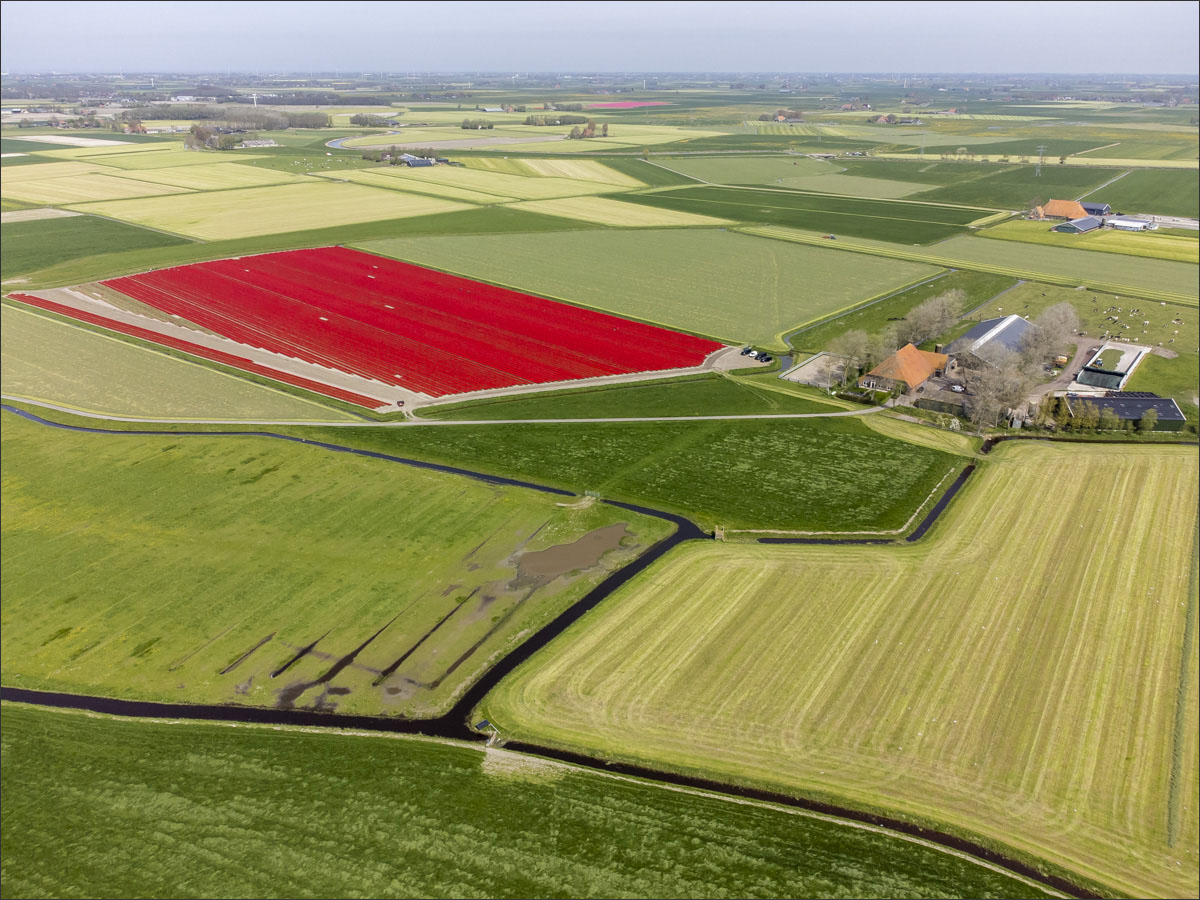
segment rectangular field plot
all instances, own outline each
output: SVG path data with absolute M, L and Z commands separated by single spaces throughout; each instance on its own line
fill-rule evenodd
M 807 157 L 726 157 L 694 157 L 659 160 L 657 164 L 699 180 L 717 184 L 772 184 L 781 179 L 827 174 L 839 171 L 840 166 Z
M 323 422 L 348 420 L 353 417 L 325 406 L 148 349 L 6 305 L 3 309 L 3 378 L 5 394 L 93 413 L 130 417 L 238 420 L 277 420 Z
M 171 168 L 198 165 L 205 166 L 257 159 L 256 154 L 231 151 L 201 151 L 180 149 L 157 153 L 127 154 L 104 157 L 102 161 L 105 166 L 128 170 Z
M 277 170 L 233 163 L 218 162 L 210 165 L 190 165 L 179 167 L 131 170 L 125 179 L 203 191 L 265 186 L 275 184 L 309 181 L 300 176 Z
M 622 190 L 619 186 L 595 181 L 580 181 L 555 177 L 525 176 L 469 168 L 447 167 L 419 168 L 389 167 L 388 174 L 393 174 L 402 186 L 413 182 L 430 185 L 445 185 L 452 188 L 471 190 L 503 197 L 532 200 L 595 194 Z
M 86 435 L 58 430 L 3 413 L 4 482 L 2 670 L 4 682 L 126 697 L 417 716 L 437 714 L 531 628 L 536 628 L 671 529 L 670 523 L 601 504 L 579 509 L 559 506 L 564 497 L 268 438 Z
M 963 233 L 965 225 L 983 215 L 978 210 L 881 200 L 823 196 L 790 191 L 716 187 L 690 187 L 650 194 L 630 195 L 628 199 L 632 202 L 746 222 L 769 224 L 908 243 L 926 243 Z
M 722 339 L 781 347 L 780 333 L 939 271 L 934 267 L 883 259 L 870 261 L 810 246 L 797 254 L 781 242 L 756 240 L 735 233 L 697 229 L 635 233 L 601 232 L 408 238 L 371 242 L 362 246 L 386 255 L 552 296 Z
M 1105 228 L 1078 235 L 1054 232 L 1048 222 L 1010 221 L 980 231 L 979 236 L 989 238 L 1083 250 L 1090 250 L 1193 263 L 1200 263 L 1200 242 L 1197 238 L 1151 232 L 1128 232 Z
M 570 197 L 558 199 L 531 201 L 513 204 L 514 208 L 550 215 L 559 216 L 602 225 L 633 227 L 707 226 L 732 225 L 728 220 L 674 210 L 649 207 L 601 197 Z
M 343 248 L 335 247 L 269 254 L 190 265 L 111 280 L 104 285 L 163 312 L 176 315 L 235 341 L 432 396 L 523 385 L 697 366 L 721 346 L 714 342 Z
M 117 170 L 87 162 L 61 161 L 57 162 L 41 161 L 34 164 L 23 165 L 16 168 L 6 169 L 3 174 L 3 184 L 7 186 L 29 181 L 38 181 L 73 176 L 101 173 L 117 176 L 123 174 Z
M 436 198 L 380 190 L 358 185 L 312 183 L 245 189 L 235 194 L 222 192 L 193 194 L 183 197 L 146 199 L 100 203 L 87 207 L 85 211 L 162 229 L 206 240 L 216 240 L 309 230 L 356 223 L 389 220 L 466 209 L 462 204 Z
M 123 223 L 92 216 L 73 215 L 66 218 L 45 218 L 32 221 L 7 222 L 0 226 L 4 249 L 0 261 L 0 277 L 6 278 L 38 270 L 64 261 L 100 254 L 168 246 L 189 243 L 185 239 Z
M 91 173 L 40 180 L 24 180 L 13 183 L 6 181 L 0 185 L 0 196 L 25 202 L 52 205 L 62 205 L 131 198 L 169 195 L 187 192 L 188 188 L 157 184 L 104 174 Z
M 1091 195 L 1086 199 L 1109 203 L 1113 209 L 1129 213 L 1141 213 L 1163 216 L 1177 216 L 1194 218 L 1200 215 L 1200 173 L 1194 170 L 1190 171 L 1136 170 L 1128 173 L 1116 181 Z
M 482 204 L 492 204 L 511 201 L 516 198 L 438 183 L 427 182 L 406 178 L 394 168 L 351 169 L 320 176 L 340 181 L 348 181 L 370 187 L 388 189 L 435 196 L 451 200 Z
M 531 159 L 518 159 L 487 157 L 470 157 L 463 160 L 468 168 L 534 177 L 551 177 L 564 178 L 576 181 L 593 181 L 620 187 L 637 188 L 646 187 L 644 183 L 599 161 L 593 160 Z
M 118 146 L 110 145 L 64 149 L 50 150 L 40 154 L 49 158 L 64 159 L 89 159 L 95 157 L 113 157 L 131 154 L 163 153 L 182 150 L 186 148 L 182 141 L 154 141 L 150 142 L 122 143 Z
M 1196 555 L 1197 462 L 1194 447 L 1042 446 L 1026 443 L 1000 446 L 922 543 L 882 547 L 689 545 L 647 570 L 499 685 L 479 710 L 511 740 L 576 748 L 611 759 L 699 773 L 906 815 L 920 822 L 974 835 L 1067 869 L 1087 883 L 1133 896 L 1196 895 L 1197 806 Z

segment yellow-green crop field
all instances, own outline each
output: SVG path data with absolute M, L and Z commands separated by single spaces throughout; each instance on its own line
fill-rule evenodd
M 182 166 L 209 165 L 251 160 L 259 157 L 252 154 L 233 151 L 200 151 L 183 149 L 149 154 L 128 154 L 120 156 L 108 156 L 95 162 L 101 162 L 104 166 L 122 169 L 148 169 L 173 168 Z
M 169 198 L 151 198 L 87 204 L 85 211 L 206 240 L 215 240 L 316 229 L 363 222 L 379 221 L 467 209 L 465 205 L 437 198 L 371 188 L 359 185 L 314 183 L 243 189 L 236 194 L 224 192 L 197 193 Z
M 4 394 L 92 413 L 138 418 L 191 418 L 227 420 L 345 421 L 354 418 L 338 410 L 202 366 L 5 304 L 2 311 L 2 371 Z
M 634 227 L 714 226 L 733 224 L 727 220 L 696 214 L 660 208 L 648 207 L 613 199 L 593 196 L 532 201 L 512 204 L 514 208 L 602 225 Z
M 926 540 L 916 544 L 880 547 L 687 544 L 641 575 L 506 679 L 480 709 L 506 736 L 884 810 L 969 833 L 1132 896 L 1197 896 L 1198 740 L 1196 600 L 1198 471 L 1195 449 L 1182 447 L 1056 446 L 1023 443 L 998 447 Z
M 1200 264 L 1200 242 L 1196 238 L 1179 235 L 1160 234 L 1155 232 L 1129 232 L 1105 228 L 1077 235 L 1055 232 L 1046 222 L 1010 221 L 978 232 L 981 237 L 1098 251 Z
M 285 183 L 302 183 L 309 179 L 283 171 L 228 162 L 213 162 L 209 165 L 188 165 L 177 167 L 134 170 L 127 175 L 128 179 L 203 191 L 262 186 Z
M 430 195 L 451 200 L 459 200 L 471 203 L 492 204 L 510 201 L 516 198 L 457 187 L 445 184 L 427 182 L 404 178 L 404 174 L 393 167 L 386 168 L 350 169 L 329 173 L 316 174 L 316 177 L 337 181 L 347 181 L 371 187 Z
M 595 160 L 529 159 L 517 159 L 490 157 L 471 157 L 463 160 L 467 168 L 533 177 L 549 177 L 564 178 L 577 181 L 591 181 L 634 189 L 647 187 L 644 183 Z
M 28 181 L 34 181 L 99 173 L 121 175 L 119 171 L 91 163 L 64 161 L 47 162 L 16 167 L 5 167 L 1 184 L 10 185 Z
M 36 180 L 0 183 L 0 197 L 31 203 L 54 205 L 63 205 L 108 200 L 167 195 L 186 192 L 188 188 L 159 184 L 93 172 L 85 174 Z
M 183 141 L 164 141 L 162 142 L 128 143 L 112 145 L 58 149 L 39 152 L 39 155 L 59 159 L 85 159 L 93 157 L 122 156 L 128 154 L 161 153 L 185 150 Z
M 437 166 L 422 168 L 394 167 L 395 176 L 402 184 L 415 183 L 442 185 L 505 197 L 529 200 L 577 196 L 619 191 L 618 186 L 591 181 L 580 181 L 554 177 L 532 177 L 460 167 Z

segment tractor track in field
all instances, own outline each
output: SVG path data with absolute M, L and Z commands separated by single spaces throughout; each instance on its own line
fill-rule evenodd
M 475 708 L 498 683 L 605 599 L 680 543 L 713 539 L 689 519 L 671 513 L 613 500 L 600 500 L 606 504 L 672 522 L 676 531 L 652 545 L 645 553 L 610 574 L 582 598 L 492 666 L 440 717 L 425 719 L 339 714 L 310 709 L 138 701 L 0 685 L 0 700 L 55 708 L 74 709 L 122 717 L 193 720 L 420 735 L 477 743 L 496 738 L 476 730 L 470 723 Z M 1100 897 L 1095 892 L 968 838 L 902 820 L 812 799 L 676 773 L 635 764 L 616 763 L 577 752 L 514 741 L 505 745 L 510 751 L 539 756 L 603 772 L 634 777 L 664 785 L 719 794 L 727 798 L 769 803 L 841 819 L 849 826 L 870 826 L 906 839 L 926 842 L 1064 895 L 1085 898 Z M 4 403 L 0 408 L 37 424 L 70 431 L 106 435 L 229 437 L 268 437 L 472 478 L 499 485 L 522 487 L 557 495 L 576 496 L 566 490 L 453 467 L 269 432 L 189 432 L 158 430 L 123 431 L 62 424 Z M 968 465 L 907 540 L 918 540 L 927 532 L 976 468 Z M 822 538 L 819 543 L 862 544 L 862 539 Z M 988 440 L 980 454 L 988 453 L 998 442 L 1020 438 L 1006 436 Z

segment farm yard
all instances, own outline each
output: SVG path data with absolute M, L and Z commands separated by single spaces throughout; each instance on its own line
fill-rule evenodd
M 343 248 L 330 248 L 218 261 L 111 280 L 102 285 L 150 307 L 208 329 L 231 340 L 432 397 L 513 386 L 698 366 L 722 345 L 718 343 Z M 355 291 L 352 301 L 344 292 L 350 286 Z
M 5 303 L 2 312 L 3 382 L 5 395 L 58 405 L 86 412 L 132 417 L 182 417 L 236 420 L 272 419 L 320 422 L 352 420 L 350 416 L 325 406 L 92 331 L 88 331 Z
M 344 712 L 416 716 L 437 715 L 525 630 L 542 624 L 608 573 L 670 531 L 671 524 L 605 505 L 558 506 L 563 497 L 265 438 L 101 436 L 56 430 L 4 413 L 3 432 L 5 466 L 2 673 L 6 684 L 17 675 L 21 685 L 137 698 L 282 707 L 315 705 Z M 56 561 L 56 577 L 48 583 L 37 559 L 48 551 Z
M 1194 673 L 1197 473 L 1195 453 L 1187 448 L 1046 447 L 1026 444 L 999 448 L 926 544 L 887 548 L 687 546 L 624 588 L 608 606 L 528 662 L 484 702 L 482 713 L 511 740 L 591 749 L 605 757 L 853 801 L 866 809 L 901 809 L 918 820 L 945 822 L 1132 894 L 1187 895 L 1197 892 L 1196 869 L 1185 857 L 1196 842 L 1196 819 L 1183 809 L 1196 794 L 1197 702 L 1180 650 Z M 1121 516 L 1096 515 L 1117 505 Z
M 698 229 L 648 231 L 635 233 L 593 232 L 400 238 L 362 243 L 361 249 L 497 283 L 720 339 L 782 349 L 781 333 L 938 273 L 934 266 L 862 259 L 852 255 L 755 239 L 725 231 Z M 795 284 L 807 286 L 802 294 L 792 289 Z

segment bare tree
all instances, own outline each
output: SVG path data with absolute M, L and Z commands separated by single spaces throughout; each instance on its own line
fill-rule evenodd
M 1078 315 L 1073 306 L 1067 301 L 1047 308 L 1033 321 L 1036 327 L 1026 332 L 1021 344 L 1021 353 L 1028 366 L 1036 370 L 1045 364 L 1048 359 L 1064 350 L 1078 330 L 1080 323 Z
M 1025 399 L 1031 386 L 1031 381 L 1019 355 L 1001 346 L 990 350 L 986 359 L 979 360 L 966 370 L 965 378 L 968 389 L 966 401 L 969 418 L 977 428 L 996 426 L 1005 411 L 1021 404 Z
M 958 318 L 965 300 L 965 293 L 959 289 L 954 289 L 928 299 L 913 309 L 896 327 L 895 333 L 899 343 L 909 343 L 918 344 L 941 334 L 950 328 Z
M 856 375 L 860 369 L 865 366 L 871 352 L 870 339 L 864 331 L 858 329 L 854 329 L 844 333 L 833 340 L 830 344 L 829 353 L 842 360 L 840 377 L 843 384 L 848 382 L 852 373 Z

